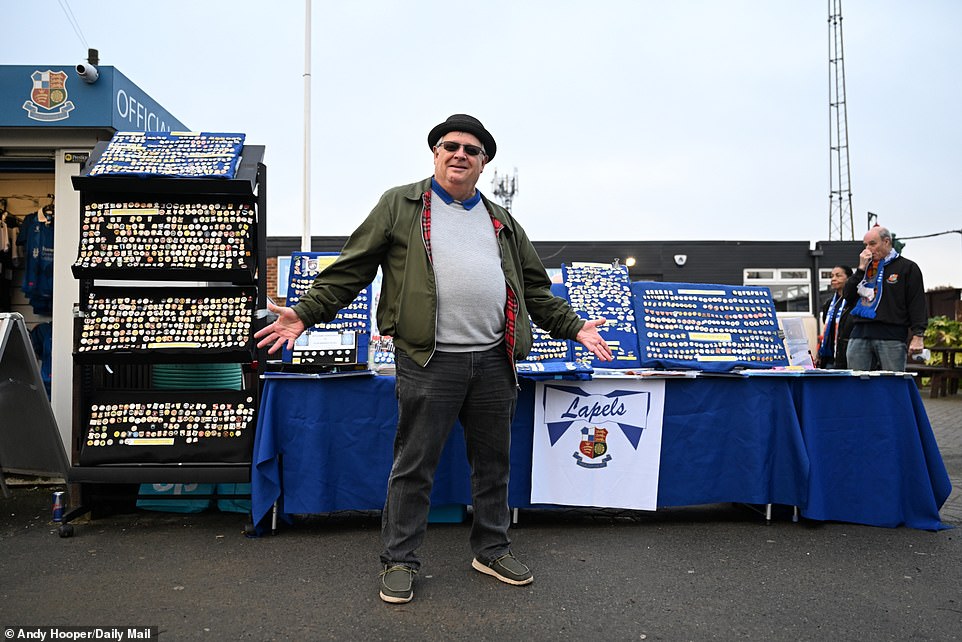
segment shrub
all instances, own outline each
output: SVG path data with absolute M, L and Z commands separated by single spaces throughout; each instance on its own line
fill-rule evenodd
M 944 316 L 939 316 L 929 319 L 929 324 L 924 336 L 925 345 L 929 346 L 952 347 L 962 347 L 962 322 L 950 319 Z

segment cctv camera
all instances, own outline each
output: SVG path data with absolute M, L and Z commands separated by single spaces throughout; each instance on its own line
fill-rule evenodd
M 685 265 L 687 261 L 687 255 L 682 254 L 674 255 L 674 261 L 677 266 L 681 267 Z
M 97 81 L 99 77 L 99 73 L 95 65 L 87 63 L 82 63 L 77 65 L 76 66 L 76 71 L 79 77 L 84 81 L 91 84 Z

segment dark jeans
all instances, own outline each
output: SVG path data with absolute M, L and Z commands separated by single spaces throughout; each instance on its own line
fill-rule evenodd
M 396 355 L 398 424 L 394 447 L 394 461 L 388 484 L 387 496 L 382 515 L 382 537 L 384 548 L 380 556 L 382 564 L 402 564 L 418 570 L 420 563 L 416 553 L 424 538 L 435 471 L 452 426 L 458 419 L 464 429 L 467 455 L 471 470 L 473 513 L 470 544 L 475 556 L 484 563 L 508 551 L 510 515 L 507 498 L 510 456 L 510 429 L 517 398 L 516 382 L 505 347 L 501 346 L 482 352 L 436 352 L 423 369 L 401 352 Z

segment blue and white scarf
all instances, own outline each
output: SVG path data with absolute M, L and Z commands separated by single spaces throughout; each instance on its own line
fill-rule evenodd
M 817 354 L 821 357 L 834 358 L 837 348 L 838 325 L 846 305 L 846 301 L 835 292 L 826 314 L 826 321 L 820 346 Z
M 867 268 L 864 276 L 857 289 L 859 300 L 851 312 L 852 315 L 873 320 L 876 316 L 876 311 L 882 296 L 882 290 L 884 282 L 884 267 L 900 255 L 893 248 L 888 255 L 881 261 L 873 261 Z

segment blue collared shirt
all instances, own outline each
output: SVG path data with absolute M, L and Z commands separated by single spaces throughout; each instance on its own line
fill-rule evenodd
M 465 210 L 470 210 L 481 201 L 481 194 L 479 190 L 475 190 L 475 194 L 470 198 L 464 201 L 456 201 L 432 176 L 432 190 L 438 194 L 445 203 L 449 205 L 452 203 L 456 202 L 463 206 Z

